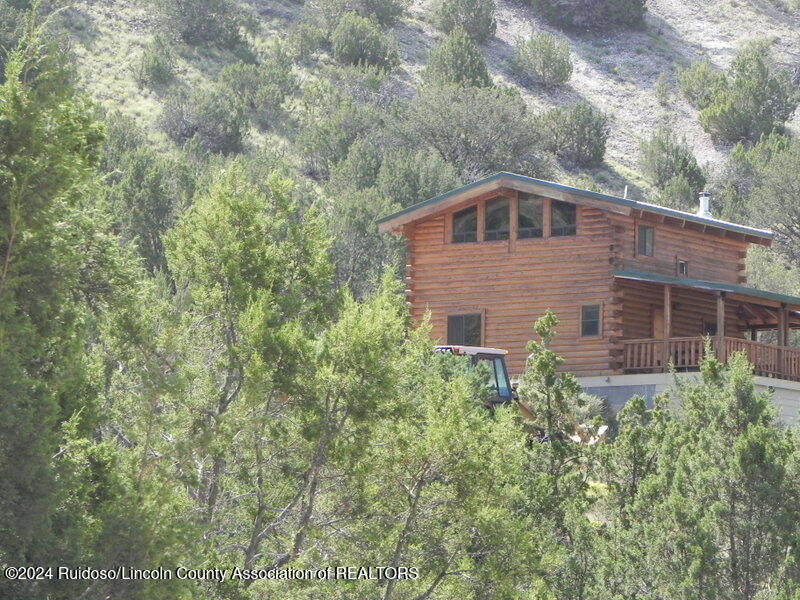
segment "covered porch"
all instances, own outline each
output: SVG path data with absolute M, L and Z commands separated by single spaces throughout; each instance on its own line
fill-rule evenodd
M 724 283 L 701 281 L 635 271 L 614 271 L 615 288 L 622 305 L 622 335 L 615 345 L 619 373 L 655 373 L 668 371 L 671 367 L 678 371 L 696 370 L 702 357 L 706 339 L 710 339 L 713 351 L 724 362 L 733 352 L 743 352 L 754 366 L 755 375 L 796 381 L 800 381 L 800 348 L 789 347 L 790 329 L 800 329 L 800 298 Z

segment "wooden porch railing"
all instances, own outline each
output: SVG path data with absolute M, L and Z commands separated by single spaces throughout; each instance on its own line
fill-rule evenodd
M 624 340 L 624 360 L 623 367 L 626 372 L 661 372 L 671 362 L 676 370 L 691 370 L 697 368 L 702 357 L 704 348 L 704 339 L 700 337 L 688 337 L 686 338 L 651 339 Z M 773 345 L 737 338 L 725 337 L 722 349 L 717 348 L 716 339 L 712 338 L 714 349 L 723 361 L 734 352 L 744 352 L 747 358 L 754 366 L 754 373 L 758 375 L 793 380 L 800 380 L 800 349 Z M 666 362 L 664 359 L 666 349 Z

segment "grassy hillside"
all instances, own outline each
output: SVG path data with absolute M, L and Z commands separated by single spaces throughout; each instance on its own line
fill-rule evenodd
M 509 66 L 515 40 L 534 31 L 558 32 L 525 4 L 500 0 L 496 8 L 497 32 L 481 48 L 494 81 L 518 88 L 529 105 L 538 109 L 567 105 L 583 97 L 609 115 L 611 131 L 604 165 L 587 173 L 597 186 L 619 194 L 628 183 L 634 196 L 643 197 L 647 185 L 637 171 L 638 142 L 664 119 L 686 138 L 700 163 L 715 171 L 730 148 L 714 141 L 698 126 L 697 113 L 676 91 L 675 71 L 691 61 L 706 58 L 721 69 L 729 64 L 738 45 L 757 36 L 767 38 L 779 63 L 792 67 L 800 61 L 800 12 L 784 10 L 766 0 L 705 2 L 700 0 L 650 0 L 644 28 L 603 33 L 566 32 L 574 67 L 571 80 L 560 89 L 548 90 L 517 77 Z M 167 144 L 156 125 L 165 92 L 138 86 L 133 77 L 144 48 L 159 27 L 153 7 L 146 2 L 116 0 L 112 2 L 77 2 L 62 16 L 70 35 L 84 84 L 100 105 L 128 113 L 149 129 L 154 143 Z M 431 23 L 430 2 L 416 2 L 411 5 L 405 17 L 390 29 L 396 41 L 401 64 L 392 72 L 396 94 L 413 95 L 433 44 L 444 36 Z M 248 38 L 255 48 L 286 37 L 291 27 L 303 17 L 304 5 L 288 2 L 251 1 L 246 5 L 255 25 Z M 175 86 L 190 88 L 214 77 L 221 67 L 239 59 L 234 53 L 209 47 L 180 45 Z M 303 82 L 314 78 L 325 65 L 334 62 L 325 52 L 317 52 L 311 60 L 295 66 Z M 798 113 L 787 124 L 791 131 L 800 128 Z M 273 144 L 280 143 L 280 136 L 272 132 Z M 261 137 L 254 132 L 251 142 L 257 144 Z

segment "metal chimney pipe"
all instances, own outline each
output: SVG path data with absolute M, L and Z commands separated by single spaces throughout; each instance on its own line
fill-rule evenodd
M 714 218 L 710 210 L 711 194 L 708 192 L 700 192 L 699 195 L 699 208 L 696 214 L 701 217 L 708 218 Z

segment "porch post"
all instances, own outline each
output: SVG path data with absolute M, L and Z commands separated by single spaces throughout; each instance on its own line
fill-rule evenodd
M 779 372 L 782 376 L 786 371 L 784 347 L 788 344 L 788 312 L 786 303 L 782 303 L 779 310 L 778 317 L 778 330 L 777 334 L 778 340 L 778 364 Z
M 672 334 L 672 317 L 671 286 L 664 284 L 663 331 L 662 367 L 664 372 L 668 372 L 669 366 L 668 366 L 671 355 L 669 348 L 669 340 Z
M 726 358 L 725 353 L 724 336 L 725 338 L 725 296 L 724 292 L 717 291 L 716 321 L 716 354 L 717 358 L 720 362 L 724 362 Z

